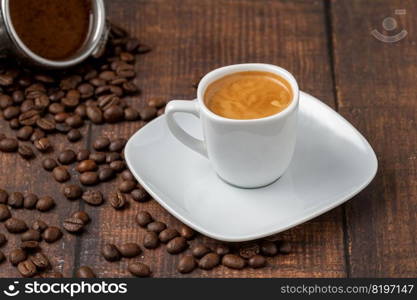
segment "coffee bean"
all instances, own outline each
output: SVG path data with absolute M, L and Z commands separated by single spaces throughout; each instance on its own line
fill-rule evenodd
M 29 193 L 24 196 L 23 205 L 23 207 L 26 209 L 34 209 L 36 206 L 37 200 L 38 202 L 38 198 L 35 194 L 31 193 Z
M 123 193 L 128 193 L 132 191 L 136 186 L 136 183 L 133 181 L 127 180 L 125 180 L 121 182 L 118 187 L 119 191 Z
M 240 245 L 239 252 L 239 254 L 242 258 L 249 259 L 254 256 L 260 253 L 260 248 L 258 244 L 254 243 L 247 243 L 245 244 Z
M 20 233 L 24 232 L 28 230 L 28 228 L 26 224 L 23 220 L 12 217 L 6 220 L 5 225 L 6 229 L 11 233 Z
M 27 255 L 25 251 L 19 248 L 12 250 L 9 254 L 9 259 L 10 263 L 14 266 L 18 265 L 20 262 L 24 261 L 27 257 Z
M 138 244 L 134 243 L 127 243 L 120 245 L 118 248 L 119 251 L 123 257 L 130 258 L 135 257 L 142 253 L 142 251 Z
M 76 129 L 71 129 L 67 134 L 67 138 L 69 142 L 73 143 L 78 141 L 82 138 L 82 134 L 81 134 L 80 130 Z
M 103 182 L 107 181 L 114 178 L 115 176 L 115 172 L 109 166 L 105 166 L 101 168 L 100 168 L 98 172 L 98 176 L 100 181 Z
M 90 159 L 86 160 L 84 160 L 79 163 L 76 168 L 76 170 L 80 173 L 88 172 L 97 170 L 97 165 L 95 161 Z
M 121 259 L 121 254 L 116 246 L 110 243 L 104 245 L 101 251 L 102 256 L 108 261 L 112 262 L 117 261 Z
M 188 248 L 188 244 L 185 238 L 183 237 L 176 237 L 174 238 L 168 242 L 166 248 L 168 253 L 173 254 L 177 254 L 182 252 L 186 249 Z
M 65 122 L 70 126 L 73 128 L 78 128 L 82 127 L 84 123 L 83 119 L 79 115 L 75 114 L 66 118 Z
M 69 116 L 69 114 L 65 112 L 61 113 L 59 113 L 55 115 L 54 114 L 54 119 L 58 124 L 56 125 L 61 124 L 65 124 L 69 126 L 67 123 L 64 123 Z
M 3 110 L 3 116 L 5 120 L 11 120 L 19 116 L 20 112 L 20 108 L 15 106 L 10 106 Z
M 128 265 L 128 269 L 131 274 L 138 277 L 148 277 L 151 275 L 151 271 L 149 267 L 146 265 L 142 263 L 138 262 L 133 262 Z
M 281 241 L 280 243 L 279 241 L 278 247 L 278 251 L 282 254 L 287 254 L 291 253 L 291 244 L 289 242 L 285 241 Z
M 221 244 L 216 246 L 215 251 L 219 256 L 223 256 L 230 253 L 230 249 L 227 245 Z
M 181 236 L 188 240 L 189 240 L 193 239 L 195 235 L 195 231 L 189 227 L 184 224 L 181 224 L 179 230 L 178 230 Z
M 268 241 L 262 241 L 260 245 L 260 250 L 263 255 L 268 256 L 274 256 L 278 253 L 278 249 L 274 242 Z
M 98 164 L 101 164 L 105 162 L 106 160 L 106 154 L 101 152 L 94 152 L 96 153 L 91 153 L 89 157 L 89 159 L 90 159 L 94 161 Z
M 32 135 L 34 130 L 33 127 L 29 126 L 22 126 L 18 131 L 16 135 L 19 140 L 23 140 L 25 141 L 29 140 L 31 135 Z
M 83 193 L 82 198 L 86 203 L 93 206 L 97 206 L 102 204 L 104 200 L 103 197 L 102 193 L 99 191 L 88 190 Z
M 211 252 L 211 249 L 206 246 L 202 244 L 198 244 L 194 246 L 193 246 L 191 250 L 193 256 L 197 258 L 201 258 L 207 254 Z
M 27 252 L 32 252 L 39 249 L 39 242 L 35 241 L 25 241 L 21 243 L 20 247 Z
M 51 146 L 49 139 L 44 137 L 45 138 L 41 138 L 35 141 L 34 144 L 35 148 L 41 152 L 46 152 L 48 151 L 52 148 L 52 144 Z
M 60 88 L 64 90 L 68 90 L 75 89 L 80 82 L 81 84 L 82 79 L 81 76 L 77 75 L 71 75 L 65 78 L 60 81 Z
M 8 205 L 12 207 L 13 208 L 22 208 L 23 206 L 23 202 L 24 198 L 22 193 L 18 192 L 14 192 L 10 194 L 8 200 Z
M 104 120 L 102 111 L 95 105 L 88 105 L 86 109 L 86 113 L 91 122 L 95 124 L 99 124 L 103 123 Z
M 36 124 L 38 127 L 46 132 L 52 132 L 54 129 L 55 131 L 55 125 L 56 125 L 54 120 L 53 119 L 39 118 L 38 120 L 37 118 Z
M 110 140 L 106 137 L 104 136 L 100 136 L 102 137 L 99 137 L 94 141 L 93 146 L 94 149 L 99 151 L 104 150 L 106 150 L 110 144 Z
M 42 234 L 42 238 L 48 243 L 53 243 L 60 239 L 62 237 L 62 233 L 60 229 L 56 227 L 50 226 L 51 227 L 46 228 Z
M 45 212 L 50 210 L 55 206 L 55 202 L 53 198 L 49 196 L 44 196 L 39 198 L 36 205 L 36 209 L 42 212 Z
M 160 108 L 164 107 L 166 104 L 166 100 L 162 99 L 153 98 L 149 100 L 148 99 L 147 103 L 149 106 L 154 107 L 159 109 Z
M 90 155 L 90 151 L 86 149 L 81 149 L 83 150 L 79 150 L 77 154 L 77 161 L 83 161 L 88 159 Z
M 134 189 L 131 193 L 131 195 L 132 199 L 138 202 L 145 202 L 149 200 L 150 198 L 149 194 L 142 188 L 137 188 L 139 189 Z
M 165 229 L 167 225 L 162 222 L 157 221 L 153 221 L 147 225 L 147 229 L 154 232 L 159 233 Z
M 7 239 L 5 235 L 2 233 L 0 233 L 0 247 L 2 247 L 7 243 Z
M 9 195 L 7 191 L 6 190 L 0 189 L 0 204 L 7 204 Z
M 62 164 L 67 165 L 73 163 L 76 159 L 76 155 L 74 151 L 68 149 L 63 151 L 58 155 L 58 161 Z
M 18 148 L 18 143 L 16 139 L 10 138 L 5 138 L 0 141 L 0 151 L 5 152 L 15 152 Z
M 53 104 L 49 105 L 48 110 L 50 113 L 55 115 L 59 113 L 63 113 L 65 110 L 65 106 L 60 103 L 51 103 Z
M 116 161 L 114 161 L 110 163 L 110 168 L 116 172 L 120 172 L 124 170 L 126 167 L 126 165 L 124 161 L 120 160 Z
M 45 158 L 42 163 L 43 167 L 46 171 L 52 171 L 54 168 L 58 166 L 57 162 L 54 159 L 50 158 Z
M 106 163 L 110 163 L 117 160 L 121 160 L 123 159 L 121 155 L 119 153 L 115 152 L 111 152 L 106 155 Z
M 124 109 L 124 119 L 128 121 L 135 121 L 140 119 L 140 117 L 139 113 L 136 109 L 129 107 L 128 107 Z
M 258 255 L 254 255 L 256 256 L 251 257 L 248 262 L 249 266 L 253 268 L 261 268 L 265 266 L 266 264 L 266 259 L 262 256 Z
M 65 197 L 70 200 L 74 200 L 80 198 L 83 192 L 80 186 L 78 185 L 72 184 L 68 184 L 63 187 L 62 191 Z
M 245 264 L 245 260 L 238 256 L 233 254 L 227 254 L 223 256 L 222 260 L 222 264 L 227 267 L 234 269 L 238 269 L 239 270 L 243 269 L 246 263 Z
M 3 109 L 7 108 L 8 107 L 13 105 L 13 101 L 12 97 L 0 93 L 0 108 Z
M 88 224 L 91 220 L 89 215 L 84 211 L 76 211 L 78 212 L 74 212 L 71 216 L 71 218 L 76 218 L 81 220 L 84 224 Z
M 148 107 L 144 107 L 140 112 L 139 111 L 141 119 L 146 122 L 151 120 L 157 116 L 157 111 L 155 107 L 147 106 Z
M 39 231 L 33 229 L 29 229 L 29 230 L 22 234 L 21 236 L 21 240 L 22 242 L 29 241 L 38 241 L 38 243 L 41 239 L 41 235 Z
M 158 247 L 159 245 L 159 240 L 158 236 L 155 232 L 149 231 L 147 231 L 144 236 L 143 240 L 143 244 L 145 248 L 150 249 L 154 249 Z
M 33 150 L 30 146 L 21 144 L 18 148 L 18 152 L 21 157 L 28 160 L 34 158 L 35 156 L 35 154 Z
M 19 130 L 17 129 L 21 128 L 21 126 L 17 118 L 15 118 L 9 121 L 9 127 L 13 130 Z
M 77 233 L 81 232 L 84 228 L 84 223 L 81 219 L 75 218 L 67 218 L 63 223 L 63 227 L 67 232 L 72 233 Z
M 126 196 L 120 192 L 118 191 L 116 192 L 114 192 L 110 193 L 109 198 L 110 204 L 113 208 L 117 209 L 121 209 L 125 207 L 126 203 Z
M 40 117 L 38 110 L 32 109 L 20 114 L 18 119 L 21 125 L 28 126 L 32 126 L 36 124 L 36 122 Z
M 90 186 L 92 185 L 96 185 L 99 181 L 98 174 L 95 172 L 83 172 L 85 173 L 81 173 L 79 177 L 80 182 L 84 185 Z
M 135 181 L 135 179 L 133 175 L 130 170 L 126 169 L 127 170 L 124 170 L 121 174 L 122 179 L 126 180 L 130 180 Z
M 179 235 L 178 231 L 172 228 L 166 228 L 166 229 L 160 232 L 159 234 L 159 238 L 162 243 L 166 243 L 173 239 L 174 238 L 179 236 Z
M 77 278 L 96 278 L 96 276 L 92 269 L 90 267 L 86 266 L 81 266 L 76 272 L 76 274 L 75 274 Z
M 50 263 L 47 257 L 43 254 L 39 252 L 30 256 L 29 258 L 34 265 L 35 265 L 38 270 L 43 270 L 49 267 L 50 265 Z
M 124 118 L 124 112 L 122 108 L 120 106 L 116 105 L 111 105 L 110 107 L 105 110 L 103 116 L 106 122 L 111 123 L 116 123 L 120 121 Z
M 6 257 L 2 251 L 0 249 L 0 264 L 4 262 L 6 259 Z
M 109 146 L 109 150 L 113 152 L 121 152 L 126 144 L 126 140 L 122 138 L 119 138 L 112 141 Z
M 51 271 L 53 272 L 44 272 L 41 274 L 41 278 L 53 278 L 51 279 L 63 278 L 63 274 L 59 272 Z
M 90 98 L 94 93 L 94 88 L 91 84 L 87 83 L 83 83 L 78 86 L 78 88 L 77 88 L 81 96 L 81 98 L 85 98 L 83 99 Z
M 47 230 L 48 226 L 44 221 L 40 220 L 36 220 L 32 225 L 32 229 L 40 232 L 41 234 L 46 228 Z
M 34 143 L 38 141 L 39 139 L 44 138 L 46 134 L 45 133 L 45 132 L 38 128 L 36 128 L 31 136 L 30 141 Z
M 10 218 L 11 218 L 11 213 L 8 207 L 4 204 L 0 204 L 0 222 L 2 222 Z
M 141 211 L 139 212 L 138 212 L 135 219 L 137 224 L 142 227 L 146 227 L 149 223 L 151 223 L 153 220 L 152 216 L 146 211 Z M 161 232 L 163 230 L 162 228 Z
M 192 255 L 188 255 L 184 256 L 180 259 L 178 264 L 177 269 L 180 273 L 184 274 L 192 272 L 196 267 L 197 265 L 196 261 Z
M 220 256 L 215 253 L 209 253 L 207 254 L 201 258 L 198 264 L 199 266 L 199 268 L 206 270 L 210 270 L 219 265 L 220 261 Z

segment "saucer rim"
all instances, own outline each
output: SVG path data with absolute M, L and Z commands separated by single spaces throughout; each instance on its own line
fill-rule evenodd
M 370 157 L 370 164 L 373 168 L 370 172 L 370 177 L 366 180 L 353 191 L 323 207 L 299 218 L 295 218 L 294 221 L 284 226 L 273 227 L 273 229 L 262 233 L 237 236 L 222 235 L 211 232 L 192 222 L 178 213 L 168 204 L 164 201 L 142 180 L 141 176 L 136 172 L 130 157 L 133 156 L 131 149 L 136 136 L 141 134 L 142 129 L 154 122 L 158 122 L 166 115 L 161 115 L 153 120 L 133 134 L 127 143 L 124 152 L 127 165 L 129 169 L 140 184 L 152 197 L 155 200 L 172 215 L 183 223 L 204 235 L 217 240 L 228 242 L 241 242 L 259 239 L 279 233 L 306 222 L 329 211 L 351 199 L 369 185 L 375 177 L 378 170 L 378 161 L 374 150 L 364 136 L 348 121 L 336 111 L 318 99 L 311 95 L 300 90 L 300 97 L 306 97 L 320 105 L 327 110 L 331 110 L 332 113 L 336 114 L 340 121 L 350 126 L 353 130 L 361 139 L 367 147 Z

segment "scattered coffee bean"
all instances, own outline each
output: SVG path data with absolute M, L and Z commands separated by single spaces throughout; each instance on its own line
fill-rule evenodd
M 151 275 L 151 271 L 149 267 L 146 265 L 142 263 L 138 262 L 133 262 L 128 265 L 128 269 L 131 274 L 138 277 L 148 277 Z
M 97 170 L 97 165 L 95 161 L 90 159 L 86 160 L 84 160 L 79 163 L 76 168 L 76 170 L 80 173 L 88 172 Z
M 111 262 L 120 260 L 121 258 L 121 254 L 117 247 L 115 245 L 111 244 L 105 244 L 101 251 L 102 255 L 106 260 Z
M 88 186 L 90 186 L 98 184 L 99 180 L 98 175 L 96 172 L 94 172 L 88 171 L 90 172 L 85 172 L 80 174 L 79 179 L 82 184 Z
M 5 138 L 1 140 L 0 141 L 0 151 L 5 152 L 15 152 L 18 148 L 18 143 L 16 139 L 10 138 Z
M 51 227 L 46 228 L 42 234 L 42 238 L 48 243 L 53 243 L 60 239 L 62 237 L 62 233 L 60 229 L 56 227 L 50 226 Z
M 125 207 L 126 203 L 126 196 L 123 194 L 117 191 L 118 192 L 114 192 L 110 193 L 109 197 L 109 201 L 111 206 L 116 209 L 121 209 Z
M 25 251 L 19 248 L 12 250 L 9 254 L 9 260 L 11 264 L 15 266 L 19 264 L 20 262 L 24 261 L 27 257 L 27 255 Z
M 7 243 L 7 239 L 5 235 L 2 233 L 0 233 L 0 247 L 2 247 Z
M 121 182 L 118 187 L 119 191 L 123 193 L 128 193 L 132 191 L 136 186 L 136 183 L 133 181 L 127 180 L 125 180 Z
M 121 152 L 123 149 L 126 143 L 126 140 L 122 138 L 120 138 L 112 141 L 109 146 L 109 150 L 113 152 Z
M 34 143 L 35 148 L 41 152 L 45 152 L 49 151 L 52 147 L 52 145 L 50 143 L 49 139 L 44 137 L 44 138 L 37 139 Z
M 110 163 L 110 168 L 114 170 L 115 172 L 119 172 L 123 171 L 126 167 L 126 166 L 125 162 L 121 160 L 116 160 L 118 161 L 114 161 Z
M 39 198 L 36 204 L 36 209 L 42 212 L 45 212 L 50 210 L 55 206 L 55 202 L 53 198 L 49 196 L 44 196 Z
M 34 265 L 35 265 L 38 270 L 43 270 L 49 267 L 50 263 L 48 258 L 43 254 L 39 252 L 30 256 L 29 258 Z
M 285 241 L 280 241 L 278 245 L 278 249 L 281 254 L 287 254 L 291 253 L 291 244 L 289 242 Z
M 62 191 L 65 197 L 70 200 L 74 200 L 80 198 L 83 192 L 80 186 L 73 184 L 68 184 L 63 187 Z
M 11 233 L 20 233 L 24 232 L 29 229 L 28 228 L 26 224 L 23 220 L 12 217 L 6 220 L 5 225 L 6 229 Z
M 89 215 L 84 211 L 76 211 L 78 212 L 74 212 L 71 216 L 71 218 L 76 218 L 81 220 L 84 224 L 88 224 L 91 220 Z
M 124 170 L 121 174 L 122 179 L 127 180 L 135 181 L 135 179 L 133 175 L 130 170 L 126 169 L 127 170 Z
M 154 249 L 158 247 L 159 245 L 159 240 L 158 236 L 155 232 L 149 231 L 147 231 L 144 236 L 143 240 L 143 244 L 145 248 L 150 249 Z
M 7 191 L 6 190 L 0 189 L 0 204 L 7 204 L 9 195 Z
M 249 259 L 254 256 L 260 253 L 260 248 L 258 244 L 254 243 L 247 243 L 245 244 L 240 245 L 239 252 L 239 254 L 242 258 Z
M 207 254 L 201 258 L 198 264 L 199 266 L 199 268 L 206 270 L 210 270 L 219 265 L 220 261 L 220 256 L 215 253 L 209 253 Z
M 52 171 L 54 168 L 58 166 L 57 162 L 54 159 L 50 158 L 45 158 L 42 163 L 43 167 L 46 171 Z
M 22 249 L 28 252 L 31 252 L 37 250 L 39 247 L 39 242 L 35 241 L 25 241 L 20 244 L 21 249 Z
M 137 213 L 136 218 L 136 222 L 139 226 L 144 227 L 145 227 L 150 223 L 154 220 L 153 219 L 151 215 L 146 211 L 141 211 Z
M 18 131 L 16 135 L 19 140 L 28 141 L 33 133 L 34 130 L 33 127 L 29 126 L 22 126 Z
M 253 268 L 261 268 L 265 266 L 266 264 L 266 259 L 262 256 L 258 255 L 254 255 L 256 256 L 251 257 L 248 262 L 249 266 Z
M 10 194 L 8 200 L 8 205 L 13 208 L 22 208 L 23 206 L 23 202 L 24 198 L 22 193 L 18 192 L 14 192 Z
M 112 162 L 117 160 L 121 160 L 123 159 L 121 155 L 117 152 L 111 152 L 106 155 L 106 163 L 108 163 L 108 164 Z
M 72 233 L 77 233 L 81 232 L 84 228 L 84 223 L 81 219 L 75 218 L 66 218 L 63 223 L 63 227 L 67 232 Z
M 260 247 L 261 253 L 266 256 L 274 256 L 278 253 L 278 249 L 274 242 L 269 241 L 266 241 L 266 240 L 261 242 Z
M 4 204 L 0 204 L 0 222 L 2 222 L 9 219 L 10 217 L 11 219 L 11 213 L 8 207 Z
M 93 148 L 98 151 L 106 150 L 110 144 L 110 140 L 106 137 L 105 136 L 101 136 L 96 139 L 93 144 Z
M 20 146 L 19 144 L 18 151 L 19 155 L 24 159 L 29 160 L 35 157 L 35 154 L 33 150 L 30 146 L 22 144 Z
M 108 166 L 102 166 L 97 173 L 100 181 L 103 182 L 105 182 L 114 178 L 115 176 L 115 172 Z
M 46 228 L 47 230 L 48 226 L 44 221 L 40 220 L 36 220 L 32 225 L 32 229 L 33 229 L 40 232 L 41 234 Z
M 105 163 L 106 159 L 106 154 L 102 152 L 93 152 L 95 153 L 91 153 L 89 159 L 93 160 L 98 164 L 100 164 Z
M 198 244 L 194 246 L 193 246 L 191 250 L 193 256 L 197 258 L 201 258 L 207 254 L 211 252 L 211 249 L 208 247 L 202 244 Z
M 185 238 L 183 237 L 176 237 L 174 238 L 168 242 L 166 248 L 168 253 L 173 254 L 177 254 L 182 252 L 186 249 L 188 248 L 188 244 Z
M 195 235 L 195 231 L 189 227 L 184 224 L 181 224 L 181 225 L 178 231 L 179 231 L 180 235 L 186 239 L 189 240 L 193 239 Z
M 196 267 L 197 265 L 195 258 L 191 255 L 185 255 L 180 259 L 178 264 L 177 269 L 179 272 L 184 274 L 192 272 Z
M 132 190 L 130 195 L 134 201 L 141 202 L 145 202 L 149 200 L 150 198 L 149 194 L 142 188 L 139 188 Z
M 96 276 L 92 269 L 90 267 L 86 266 L 81 266 L 76 272 L 76 274 L 75 274 L 77 278 L 96 278 Z
M 223 256 L 230 253 L 230 249 L 227 245 L 223 244 L 221 244 L 216 246 L 215 251 L 218 255 Z
M 90 151 L 86 149 L 82 149 L 78 151 L 77 156 L 77 161 L 83 161 L 88 159 L 90 155 Z
M 80 130 L 76 129 L 71 129 L 67 134 L 67 138 L 69 142 L 73 143 L 78 141 L 82 138 L 82 134 L 81 134 Z
M 53 172 L 54 179 L 58 182 L 65 182 L 69 180 L 70 179 L 70 175 L 65 166 L 58 166 L 54 168 L 52 172 Z
M 36 267 L 30 260 L 26 260 L 24 261 L 19 263 L 17 267 L 18 270 L 23 277 L 33 277 L 36 273 L 37 272 Z
M 166 229 L 160 232 L 159 235 L 159 239 L 162 243 L 166 243 L 173 239 L 174 238 L 179 236 L 179 235 L 178 231 L 172 228 L 166 228 Z
M 238 256 L 233 254 L 227 254 L 223 256 L 222 260 L 222 264 L 227 267 L 234 269 L 239 269 L 237 270 L 243 269 L 246 263 L 245 264 L 245 260 Z
M 41 241 L 41 235 L 39 231 L 33 229 L 29 229 L 29 230 L 22 234 L 21 236 L 21 240 L 22 242 L 29 241 Z
M 155 107 L 147 106 L 148 107 L 144 107 L 140 112 L 140 116 L 143 121 L 149 121 L 156 117 L 157 115 L 157 110 Z
M 58 156 L 58 160 L 61 164 L 66 165 L 73 163 L 76 159 L 76 153 L 73 151 L 69 149 L 62 151 Z
M 165 229 L 167 225 L 162 222 L 157 221 L 153 221 L 153 222 L 147 224 L 147 229 L 154 232 L 159 233 Z
M 82 198 L 86 203 L 93 206 L 97 206 L 102 204 L 104 200 L 102 193 L 99 191 L 88 190 L 83 193 Z
M 119 251 L 123 257 L 130 258 L 135 257 L 142 253 L 142 251 L 138 244 L 134 243 L 127 243 L 120 245 L 118 248 Z
M 29 193 L 24 196 L 23 205 L 23 207 L 26 209 L 34 209 L 36 206 L 37 200 L 38 202 L 38 198 L 35 194 L 31 193 Z

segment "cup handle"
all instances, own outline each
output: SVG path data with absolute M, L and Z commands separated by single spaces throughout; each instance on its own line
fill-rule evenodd
M 207 158 L 207 152 L 205 144 L 203 140 L 196 139 L 182 129 L 178 124 L 173 117 L 176 112 L 188 113 L 192 114 L 198 118 L 200 118 L 200 112 L 197 100 L 190 101 L 178 100 L 173 100 L 167 103 L 165 110 L 166 120 L 168 127 L 173 135 L 180 141 L 185 145 L 200 154 Z

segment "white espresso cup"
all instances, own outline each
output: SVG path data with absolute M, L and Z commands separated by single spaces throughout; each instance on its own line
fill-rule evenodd
M 168 103 L 165 110 L 167 125 L 174 136 L 185 145 L 208 159 L 218 176 L 228 183 L 242 188 L 253 188 L 265 186 L 275 181 L 281 177 L 290 164 L 294 151 L 296 140 L 298 103 L 299 103 L 299 90 L 297 82 L 290 72 L 277 66 L 266 64 L 251 63 L 226 66 L 212 71 L 203 77 L 199 84 L 197 92 L 197 99 L 192 101 L 174 100 Z M 273 115 L 257 119 L 246 119 L 242 120 L 225 118 L 214 113 L 208 109 L 204 101 L 205 89 L 213 82 L 227 75 L 246 71 L 254 71 L 269 72 L 282 77 L 288 82 L 292 90 L 293 97 L 291 103 L 284 110 Z M 197 139 L 185 132 L 176 122 L 173 115 L 178 112 L 192 114 L 200 118 L 204 136 L 204 140 Z

